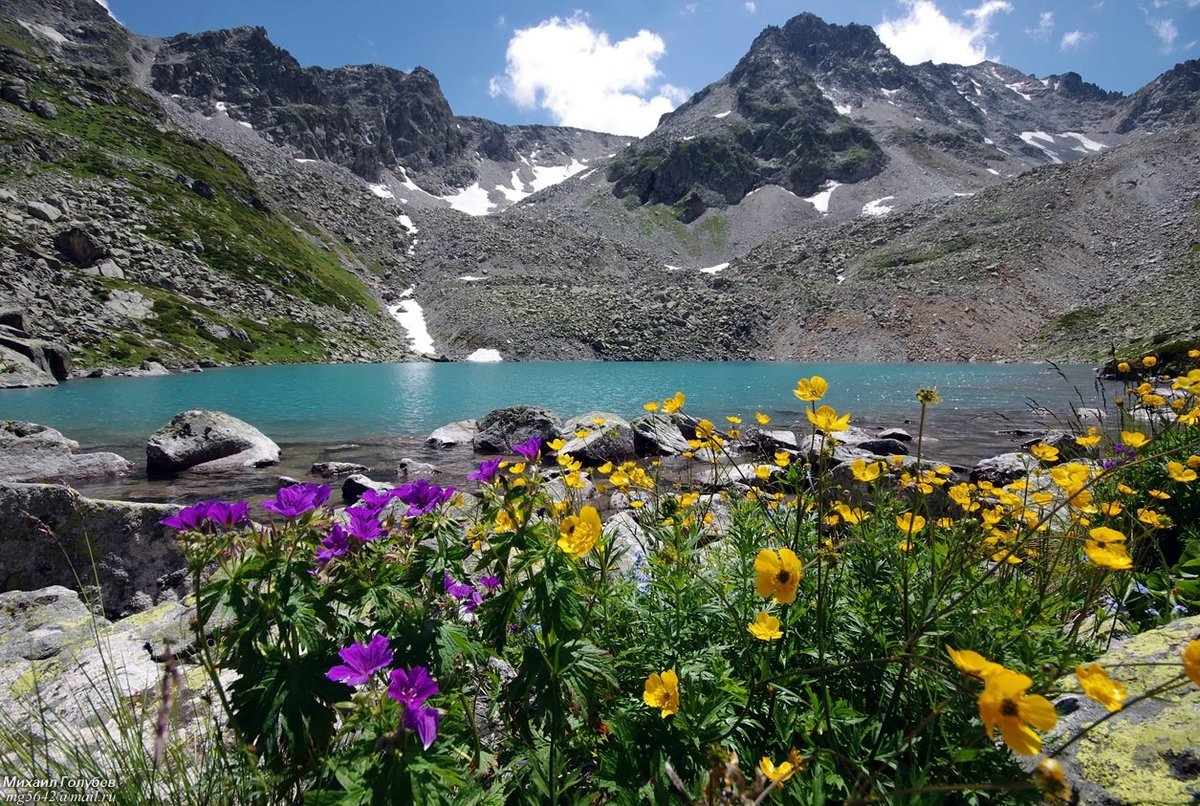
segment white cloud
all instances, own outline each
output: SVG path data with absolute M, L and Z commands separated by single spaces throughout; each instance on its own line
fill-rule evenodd
M 743 4 L 748 13 L 753 14 L 756 12 L 757 8 L 756 4 L 753 0 L 749 0 Z
M 884 19 L 875 29 L 879 37 L 901 61 L 911 64 L 927 61 L 968 65 L 989 59 L 986 46 L 994 36 L 990 31 L 991 18 L 998 13 L 1012 11 L 1012 5 L 1006 0 L 988 0 L 977 7 L 966 11 L 971 23 L 957 22 L 948 18 L 932 0 L 900 0 L 907 8 L 907 15 L 897 20 Z
M 498 16 L 495 25 L 496 28 L 501 29 L 505 27 L 506 23 L 506 16 L 502 14 Z
M 686 3 L 680 12 L 680 14 L 684 15 L 688 15 L 693 14 L 697 11 L 698 3 Z
M 1090 39 L 1094 34 L 1076 30 L 1064 33 L 1060 42 L 1060 50 L 1067 51 L 1076 48 Z
M 1054 18 L 1054 13 L 1049 11 L 1040 13 L 1038 27 L 1026 29 L 1026 33 L 1031 36 L 1038 39 L 1044 40 L 1048 39 L 1053 30 L 1055 25 Z
M 656 34 L 646 30 L 612 44 L 605 32 L 591 29 L 586 15 L 578 12 L 569 19 L 554 17 L 529 28 L 517 29 L 508 43 L 505 74 L 492 77 L 489 87 L 492 97 L 504 95 L 520 106 L 547 109 L 558 124 L 640 137 L 652 131 L 661 115 L 672 110 L 688 96 L 684 90 L 659 80 L 661 75 L 655 64 L 666 53 L 665 41 Z
M 1178 29 L 1172 19 L 1149 19 L 1148 22 L 1157 38 L 1160 40 L 1163 52 L 1169 53 L 1173 51 L 1175 41 L 1178 36 Z

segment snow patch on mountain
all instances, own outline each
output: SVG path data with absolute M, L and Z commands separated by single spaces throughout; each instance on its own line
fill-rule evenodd
M 862 207 L 862 214 L 875 217 L 887 215 L 894 209 L 892 206 L 883 204 L 883 202 L 896 198 L 892 194 L 869 202 Z
M 499 351 L 493 348 L 479 348 L 466 357 L 464 361 L 472 362 L 485 363 L 502 362 L 503 359 Z
M 370 184 L 369 182 L 368 187 L 375 196 L 386 199 L 394 199 L 395 197 L 394 193 L 390 190 L 386 184 Z
M 818 212 L 824 215 L 828 213 L 830 201 L 833 193 L 842 184 L 833 180 L 829 180 L 822 186 L 820 191 L 813 196 L 804 198 L 804 201 L 811 203 Z
M 411 297 L 414 289 L 410 287 L 400 296 L 409 298 L 403 299 L 399 304 L 387 307 L 389 313 L 406 331 L 413 351 L 422 354 L 435 354 L 435 347 L 433 339 L 428 330 L 422 308 L 416 300 Z
M 727 268 L 730 264 L 727 261 L 714 266 L 697 269 L 699 272 L 714 275 Z
M 1107 147 L 1103 144 L 1091 139 L 1080 133 L 1074 132 L 1063 132 L 1058 136 L 1072 138 L 1077 140 L 1081 145 L 1073 148 L 1072 150 L 1078 151 L 1082 153 L 1099 152 Z
M 462 189 L 455 193 L 437 197 L 449 203 L 452 208 L 472 216 L 486 216 L 497 206 L 488 199 L 488 192 L 481 187 L 479 183 L 475 182 L 471 185 Z

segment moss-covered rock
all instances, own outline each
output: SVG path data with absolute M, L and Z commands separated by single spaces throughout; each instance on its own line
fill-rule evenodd
M 1058 757 L 1083 804 L 1193 804 L 1200 801 L 1200 688 L 1190 683 L 1159 696 L 1134 703 L 1089 731 Z M 1190 617 L 1128 639 L 1096 661 L 1124 686 L 1132 699 L 1177 677 L 1182 671 L 1181 652 L 1187 641 L 1200 635 L 1200 617 Z M 1075 734 L 1108 714 L 1103 706 L 1079 693 L 1060 696 L 1055 702 L 1061 718 L 1055 730 L 1045 736 L 1047 752 L 1051 752 Z M 1063 688 L 1078 690 L 1078 683 L 1072 675 L 1060 681 Z

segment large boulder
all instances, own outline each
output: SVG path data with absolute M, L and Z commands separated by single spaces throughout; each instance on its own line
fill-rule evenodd
M 30 337 L 27 333 L 8 327 L 0 327 L 0 346 L 23 357 L 39 369 L 49 374 L 57 381 L 67 380 L 71 373 L 71 363 L 68 349 L 61 344 Z
M 562 431 L 562 421 L 558 414 L 551 410 L 525 405 L 519 405 L 491 411 L 477 422 L 477 432 L 472 441 L 473 448 L 477 452 L 490 454 L 511 452 L 513 447 L 535 437 L 544 441 L 556 438 Z
M 559 453 L 569 454 L 586 465 L 595 466 L 610 462 L 618 463 L 635 457 L 634 433 L 627 421 L 617 415 L 605 412 L 591 412 L 568 420 L 563 428 L 568 440 Z M 575 435 L 587 431 L 585 437 Z
M 56 235 L 54 242 L 56 249 L 76 266 L 80 268 L 87 268 L 92 266 L 109 255 L 108 251 L 92 233 L 78 226 L 72 226 Z
M 222 412 L 202 410 L 189 410 L 176 415 L 169 423 L 154 434 L 147 443 L 147 471 L 151 474 L 168 474 L 189 469 L 196 472 L 215 472 L 277 464 L 280 453 L 279 446 L 251 425 Z
M 0 389 L 50 387 L 57 386 L 58 382 L 49 371 L 39 367 L 23 354 L 0 345 Z
M 630 424 L 634 437 L 634 448 L 638 456 L 665 456 L 676 455 L 690 450 L 687 438 L 673 419 L 666 415 L 653 414 L 636 418 Z
M 1043 736 L 1048 753 L 1103 717 L 1109 717 L 1057 756 L 1083 804 L 1190 804 L 1200 802 L 1200 688 L 1190 683 L 1125 707 L 1110 717 L 1103 706 L 1082 694 L 1068 693 L 1054 701 L 1060 717 L 1055 729 Z M 1181 652 L 1188 641 L 1200 635 L 1200 615 L 1183 619 L 1119 642 L 1096 662 L 1125 687 L 1128 697 L 1140 696 L 1182 673 Z M 1060 681 L 1060 688 L 1078 692 L 1079 685 L 1072 674 Z
M 1026 476 L 1040 466 L 1040 462 L 1028 453 L 1010 452 L 985 459 L 976 464 L 970 471 L 969 478 L 972 483 L 986 481 L 998 486 L 1003 486 Z
M 178 599 L 190 591 L 185 559 L 172 531 L 158 522 L 179 512 L 179 506 L 86 499 L 70 488 L 57 485 L 0 483 L 0 591 L 25 590 L 53 584 L 76 588 L 82 584 L 107 617 L 116 618 L 151 607 L 157 603 Z
M 130 462 L 116 454 L 107 452 L 79 454 L 79 443 L 67 438 L 56 430 L 43 425 L 20 421 L 2 421 L 0 425 L 0 481 L 31 482 L 67 482 L 122 475 L 133 469 Z

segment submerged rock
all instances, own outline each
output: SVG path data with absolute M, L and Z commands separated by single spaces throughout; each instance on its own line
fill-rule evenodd
M 280 451 L 279 446 L 251 425 L 222 412 L 196 409 L 180 413 L 151 437 L 147 444 L 147 471 L 151 474 L 168 474 L 189 469 L 198 472 L 215 472 L 275 464 L 279 461 Z
M 368 468 L 360 464 L 345 462 L 319 462 L 313 464 L 310 468 L 309 472 L 314 475 L 330 478 L 339 476 L 363 473 L 367 472 Z

